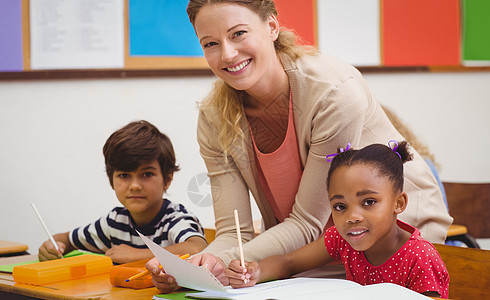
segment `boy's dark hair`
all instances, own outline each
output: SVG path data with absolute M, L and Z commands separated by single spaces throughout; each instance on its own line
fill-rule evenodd
M 404 179 L 403 168 L 403 164 L 408 161 L 412 160 L 413 156 L 409 150 L 409 144 L 405 141 L 401 141 L 395 151 L 388 146 L 380 144 L 371 144 L 359 150 L 348 150 L 344 152 L 340 152 L 340 148 L 337 150 L 338 154 L 333 158 L 331 166 L 328 173 L 327 182 L 327 190 L 329 187 L 331 174 L 338 168 L 342 166 L 352 166 L 358 164 L 363 164 L 370 165 L 377 169 L 380 175 L 387 176 L 393 184 L 393 188 L 394 192 L 399 192 L 403 191 L 403 183 Z
M 143 164 L 157 160 L 160 166 L 165 185 L 170 181 L 174 172 L 180 169 L 176 162 L 175 156 L 172 144 L 169 138 L 164 134 L 159 131 L 157 127 L 146 121 L 142 120 L 132 122 L 113 133 L 107 140 L 103 148 L 103 152 L 105 159 L 106 172 L 112 188 L 113 186 L 113 175 L 116 170 L 127 172 L 133 171 Z

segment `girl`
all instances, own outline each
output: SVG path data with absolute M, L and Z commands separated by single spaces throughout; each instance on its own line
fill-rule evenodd
M 241 268 L 239 260 L 233 260 L 225 272 L 229 277 L 230 284 L 234 287 L 251 286 L 258 282 L 289 277 L 294 274 L 337 260 L 342 261 L 348 279 L 364 285 L 385 282 L 395 283 L 429 296 L 448 298 L 449 275 L 438 253 L 430 243 L 420 237 L 420 232 L 415 228 L 397 219 L 397 215 L 404 211 L 407 205 L 407 194 L 403 192 L 403 163 L 412 159 L 406 142 L 389 141 L 395 143 L 394 149 L 376 143 L 359 150 L 350 150 L 350 143 L 345 152 L 341 149 L 339 153 L 327 156 L 327 160 L 334 156 L 328 175 L 327 183 L 334 226 L 328 229 L 321 238 L 289 254 L 275 256 L 271 256 L 259 262 L 246 263 L 245 268 Z

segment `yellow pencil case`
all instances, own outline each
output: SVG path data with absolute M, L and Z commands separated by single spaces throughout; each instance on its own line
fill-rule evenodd
M 72 257 L 47 261 L 25 265 L 17 266 L 13 267 L 13 280 L 18 283 L 22 283 L 36 285 L 42 285 L 55 282 L 82 278 L 106 273 L 110 272 L 113 266 L 112 260 L 108 256 L 94 255 L 81 255 Z

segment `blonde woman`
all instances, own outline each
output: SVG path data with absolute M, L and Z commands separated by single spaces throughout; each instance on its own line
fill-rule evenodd
M 280 27 L 274 2 L 270 0 L 190 0 L 187 12 L 210 68 L 218 78 L 211 92 L 201 105 L 197 132 L 200 152 L 206 164 L 212 187 L 216 230 L 216 239 L 199 255 L 192 257 L 191 262 L 197 265 L 204 265 L 224 283 L 229 284 L 222 272 L 231 260 L 239 257 L 233 210 L 238 209 L 245 257 L 246 261 L 259 261 L 268 256 L 288 253 L 317 239 L 322 233 L 331 214 L 325 182 L 330 165 L 324 157 L 350 142 L 354 148 L 361 148 L 369 144 L 403 139 L 387 118 L 379 104 L 375 101 L 361 75 L 355 68 L 328 55 L 319 55 L 314 49 L 297 45 L 295 34 Z M 419 228 L 424 238 L 434 242 L 443 242 L 447 229 L 451 222 L 435 179 L 421 157 L 416 153 L 413 161 L 407 164 L 405 188 L 410 200 L 406 211 L 400 215 L 400 219 Z M 154 259 L 146 266 L 152 272 L 155 285 L 163 292 L 176 288 L 175 279 L 160 271 Z M 249 192 L 253 195 L 263 219 L 266 231 L 254 238 Z

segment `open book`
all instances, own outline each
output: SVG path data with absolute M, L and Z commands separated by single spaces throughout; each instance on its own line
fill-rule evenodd
M 179 258 L 140 234 L 140 236 L 158 260 L 167 274 L 173 275 L 180 286 L 204 292 L 186 294 L 186 298 L 190 297 L 202 299 L 230 299 L 243 300 L 278 299 L 282 300 L 297 299 L 304 299 L 308 297 L 319 299 L 327 298 L 332 299 L 376 299 L 380 300 L 405 299 L 431 299 L 420 294 L 398 285 L 386 283 L 363 286 L 352 281 L 339 279 L 295 278 L 274 281 L 258 284 L 253 287 L 234 289 L 228 286 L 224 287 L 205 267 L 199 267 Z

